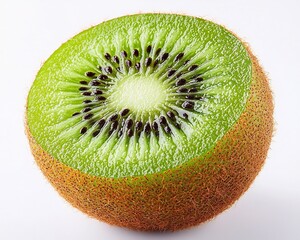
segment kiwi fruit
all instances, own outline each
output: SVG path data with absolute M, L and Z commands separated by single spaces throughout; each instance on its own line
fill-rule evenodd
M 111 224 L 143 231 L 173 231 L 197 225 L 214 217 L 229 207 L 247 190 L 262 167 L 266 158 L 273 131 L 273 106 L 272 95 L 267 77 L 247 45 L 231 32 L 222 26 L 200 18 L 173 14 L 139 14 L 113 19 L 83 31 L 59 47 L 42 66 L 28 94 L 25 121 L 26 131 L 34 158 L 45 176 L 59 193 L 75 207 L 92 217 Z

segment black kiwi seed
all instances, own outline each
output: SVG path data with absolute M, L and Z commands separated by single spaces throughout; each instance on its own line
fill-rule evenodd
M 183 65 L 187 65 L 185 64 L 189 63 L 190 60 L 186 60 Z
M 195 99 L 195 96 L 193 95 L 188 95 L 184 98 L 189 99 Z
M 198 67 L 198 65 L 191 65 L 188 69 L 188 71 L 192 71 L 197 69 Z
M 76 112 L 71 115 L 74 116 L 81 114 L 78 112 Z
M 188 89 L 184 87 L 182 87 L 178 89 L 177 92 L 185 93 L 188 92 Z
M 157 122 L 154 121 L 152 125 L 153 129 L 156 131 L 158 131 L 158 126 Z
M 176 81 L 175 85 L 177 86 L 181 86 L 185 84 L 186 82 L 186 80 L 184 79 L 178 79 L 180 80 Z
M 167 52 L 163 54 L 161 58 L 161 62 L 164 62 L 169 56 L 169 52 L 168 54 Z
M 100 130 L 97 130 L 93 132 L 92 135 L 94 137 L 96 137 L 100 132 Z
M 127 52 L 125 51 L 121 51 L 121 56 L 125 58 L 127 57 Z
M 93 114 L 91 113 L 89 113 L 83 116 L 84 121 L 85 120 L 87 120 L 93 117 Z
M 204 80 L 202 77 L 197 77 L 195 80 L 198 82 L 200 82 Z
M 100 121 L 99 119 L 98 126 L 100 130 L 104 125 L 105 125 L 106 121 L 105 119 L 101 119 Z
M 196 88 L 192 88 L 188 90 L 189 93 L 193 93 L 198 91 L 197 90 Z
M 82 129 L 81 127 L 80 133 L 82 134 L 86 133 L 87 129 L 87 127 L 83 127 Z
M 139 55 L 139 51 L 136 49 L 133 50 L 133 55 L 136 57 L 140 56 Z
M 98 86 L 102 84 L 97 80 L 92 80 L 90 83 L 91 86 Z
M 145 125 L 144 129 L 146 134 L 149 134 L 151 129 L 150 123 L 148 121 Z
M 183 108 L 188 109 L 193 109 L 194 105 L 194 103 L 189 101 L 185 101 L 182 105 Z
M 153 67 L 156 67 L 158 65 L 159 61 L 160 60 L 156 59 L 153 64 Z
M 92 77 L 95 76 L 96 73 L 88 71 L 89 72 L 87 72 L 84 74 L 88 77 Z
M 168 77 L 171 77 L 173 75 L 175 75 L 173 74 L 177 71 L 173 69 L 172 69 L 168 71 Z
M 183 113 L 183 117 L 187 119 L 188 118 L 188 114 L 187 113 Z
M 140 68 L 140 63 L 138 62 L 135 64 L 135 67 L 138 71 Z
M 146 50 L 148 54 L 150 53 L 152 48 L 151 45 L 149 45 Z
M 125 64 L 129 67 L 133 66 L 132 65 L 132 64 L 131 60 L 128 60 L 128 58 L 125 62 Z
M 111 130 L 113 130 L 117 129 L 118 125 L 118 121 L 114 121 L 111 125 L 110 129 L 111 127 Z
M 168 110 L 167 115 L 171 120 L 175 120 L 175 114 L 171 111 L 169 111 Z
M 80 86 L 79 91 L 85 91 L 89 89 L 90 88 L 85 87 L 81 87 Z
M 161 48 L 158 48 L 155 53 L 156 57 L 157 56 L 160 54 L 161 50 Z
M 122 72 L 120 67 L 118 67 L 115 69 L 119 72 Z
M 105 67 L 104 69 L 106 73 L 111 74 L 113 72 L 112 67 L 108 66 L 109 67 Z
M 88 82 L 83 80 L 79 82 L 81 83 L 79 84 L 86 85 L 88 84 Z
M 128 127 L 128 129 L 132 127 L 133 123 L 133 120 L 131 119 L 127 119 L 129 120 L 126 120 L 125 125 L 127 129 Z
M 93 89 L 93 94 L 96 95 L 100 95 L 104 93 L 99 89 L 95 89 L 94 91 Z
M 131 129 L 130 128 L 127 132 L 127 136 L 130 137 L 134 136 L 133 135 L 133 130 Z
M 117 56 L 113 56 L 113 61 L 118 64 L 119 64 L 119 57 Z
M 135 126 L 135 127 L 137 131 L 141 131 L 143 126 L 143 123 L 140 121 L 138 121 Z
M 179 61 L 183 58 L 184 54 L 182 51 L 181 53 L 180 53 L 176 56 L 174 60 L 175 62 L 178 61 Z
M 91 108 L 85 108 L 81 111 L 84 113 L 88 112 L 92 110 Z
M 167 124 L 166 118 L 164 116 L 160 116 L 159 120 L 160 124 L 164 125 Z
M 131 110 L 127 109 L 123 109 L 120 113 L 120 114 L 122 117 L 126 116 L 129 112 Z
M 167 126 L 163 129 L 168 133 L 171 133 L 171 130 L 169 126 Z
M 104 57 L 108 60 L 112 59 L 111 58 L 111 55 L 109 53 L 105 53 Z
M 91 92 L 83 92 L 82 95 L 85 96 L 91 96 Z
M 112 115 L 108 118 L 108 121 L 114 122 L 115 121 L 118 119 L 118 114 L 117 113 Z
M 87 104 L 93 102 L 90 100 L 84 100 L 83 103 Z
M 108 78 L 108 76 L 103 74 L 101 74 L 97 77 L 102 80 L 107 80 Z
M 152 61 L 152 59 L 153 58 L 149 57 L 147 59 L 146 57 L 145 64 L 146 68 L 147 67 L 151 65 Z
M 95 99 L 97 101 L 103 101 L 107 99 L 103 96 L 96 96 Z

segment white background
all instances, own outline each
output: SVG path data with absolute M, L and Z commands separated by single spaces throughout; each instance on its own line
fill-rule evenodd
M 79 1 L 68 1 L 58 0 L 44 1 L 0 0 L 0 157 L 0 240 L 24 239 L 39 240 L 61 239 L 116 240 L 200 239 L 213 240 L 222 239 L 263 240 L 300 239 L 300 159 L 299 155 L 300 123 L 300 16 L 300 1 L 294 0 L 274 1 L 252 0 L 244 1 L 240 0 L 182 1 L 171 0 L 125 1 L 118 0 L 96 1 L 87 0 Z M 254 53 L 258 56 L 270 79 L 275 101 L 276 130 L 266 164 L 249 191 L 231 208 L 210 222 L 194 228 L 174 233 L 140 233 L 107 225 L 90 218 L 73 208 L 61 198 L 47 182 L 38 169 L 30 153 L 23 126 L 24 108 L 27 93 L 41 64 L 65 41 L 82 30 L 111 18 L 140 12 L 155 12 L 182 13 L 207 18 L 228 27 L 250 44 Z

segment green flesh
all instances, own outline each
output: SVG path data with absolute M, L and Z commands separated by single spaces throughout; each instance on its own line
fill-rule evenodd
M 39 72 L 29 93 L 27 119 L 30 132 L 44 150 L 63 163 L 82 172 L 97 176 L 114 177 L 137 176 L 161 172 L 178 166 L 204 154 L 214 147 L 216 143 L 231 127 L 237 120 L 243 111 L 249 94 L 252 76 L 251 61 L 246 50 L 240 41 L 223 27 L 202 19 L 184 16 L 160 14 L 143 14 L 123 17 L 102 23 L 79 34 L 61 46 L 45 63 Z M 107 122 L 100 131 L 98 121 L 126 109 L 131 110 L 125 117 L 118 116 L 117 130 L 109 132 L 113 124 Z M 142 121 L 144 127 L 147 121 L 153 126 L 153 121 L 158 122 L 158 130 L 151 130 L 148 135 L 143 129 L 140 133 L 135 127 L 136 121 Z M 187 82 L 182 86 L 188 89 L 197 88 L 195 93 L 178 92 L 176 81 L 184 78 Z M 95 100 L 95 96 L 83 96 L 82 92 L 90 92 L 96 89 L 101 90 L 105 100 Z M 132 137 L 128 136 L 128 129 L 120 124 L 128 118 L 133 119 Z M 109 78 L 100 82 L 100 86 L 91 86 L 91 81 L 102 73 Z M 106 53 L 119 56 L 119 64 L 105 58 Z M 108 74 L 98 66 L 112 66 L 113 74 Z M 167 124 L 159 124 L 159 116 L 166 116 Z M 187 101 L 193 102 L 194 106 L 189 109 L 182 106 Z M 167 116 L 168 110 L 176 114 L 175 121 Z M 161 61 L 163 53 L 170 53 L 166 61 Z M 95 77 L 84 76 L 87 71 L 96 73 Z M 168 72 L 171 68 L 177 71 L 168 78 Z M 185 53 L 181 60 L 175 61 L 179 53 Z M 94 114 L 89 120 L 82 120 L 89 113 Z M 135 62 L 141 62 L 140 70 L 134 67 Z M 146 64 L 149 56 L 153 60 L 148 68 Z M 79 113 L 85 108 L 92 108 L 88 113 Z M 154 59 L 160 59 L 160 64 L 154 67 Z M 133 56 L 133 49 L 138 49 L 139 56 Z M 197 69 L 189 71 L 191 65 L 198 65 Z M 132 67 L 128 67 L 126 60 L 131 59 Z M 121 56 L 121 51 L 127 51 L 127 57 Z M 88 90 L 78 91 L 80 87 L 86 87 Z M 193 95 L 194 99 L 186 99 L 187 95 Z M 150 53 L 146 52 L 149 45 L 152 47 Z M 158 48 L 162 48 L 158 56 L 156 53 Z M 88 130 L 83 134 L 82 130 L 85 126 Z M 200 82 L 195 81 L 196 77 L 201 77 Z M 91 100 L 91 103 L 83 103 L 84 100 Z M 170 127 L 171 133 L 166 130 L 166 126 Z M 186 65 L 182 64 L 187 60 L 191 60 Z M 87 85 L 79 83 L 86 80 Z M 120 66 L 120 73 L 115 69 Z M 122 128 L 123 134 L 118 136 Z M 99 130 L 97 136 L 92 135 Z M 176 77 L 180 72 L 182 76 Z M 72 116 L 75 112 L 79 115 Z

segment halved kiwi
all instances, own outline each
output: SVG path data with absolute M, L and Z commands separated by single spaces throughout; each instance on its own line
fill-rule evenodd
M 203 19 L 186 16 L 166 14 L 142 14 L 118 18 L 100 24 L 77 35 L 57 49 L 41 68 L 30 90 L 27 101 L 26 128 L 33 154 L 44 174 L 63 197 L 73 205 L 89 215 L 112 224 L 140 230 L 176 230 L 195 225 L 207 220 L 229 207 L 249 186 L 259 171 L 265 159 L 271 138 L 273 126 L 273 104 L 268 82 L 256 59 L 244 43 L 223 27 Z

